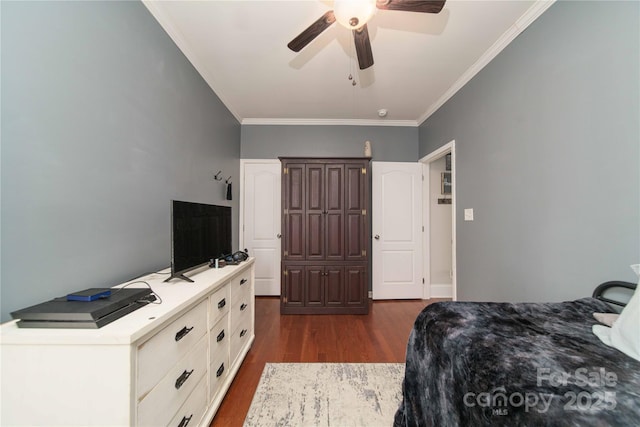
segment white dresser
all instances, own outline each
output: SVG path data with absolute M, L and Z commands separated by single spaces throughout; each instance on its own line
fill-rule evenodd
M 194 284 L 174 279 L 169 283 L 162 282 L 168 275 L 152 274 L 143 278 L 162 299 L 162 305 L 149 304 L 99 329 L 20 329 L 14 321 L 3 324 L 0 329 L 1 396 L 0 425 L 79 426 L 208 426 L 254 340 L 254 258 L 237 265 L 216 269 L 207 268 L 189 274 Z M 145 287 L 138 283 L 131 287 Z

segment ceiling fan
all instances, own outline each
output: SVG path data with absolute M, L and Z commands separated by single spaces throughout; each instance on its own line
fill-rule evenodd
M 370 41 L 367 27 L 367 23 L 377 9 L 427 13 L 439 13 L 447 0 L 334 0 L 334 9 L 327 12 L 291 41 L 287 46 L 295 52 L 299 52 L 320 34 L 335 22 L 336 20 L 345 27 L 352 30 L 353 34 L 359 66 L 362 70 L 371 67 L 374 63 Z

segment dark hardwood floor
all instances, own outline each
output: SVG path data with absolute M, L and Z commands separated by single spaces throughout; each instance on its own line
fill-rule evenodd
M 244 420 L 266 362 L 404 362 L 407 340 L 415 318 L 424 307 L 435 300 L 379 301 L 371 303 L 369 315 L 279 315 L 279 297 L 257 297 L 255 309 L 255 340 L 214 419 L 211 426 L 241 426 Z

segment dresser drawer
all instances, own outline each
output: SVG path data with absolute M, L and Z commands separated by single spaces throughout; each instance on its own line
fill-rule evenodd
M 168 427 L 177 427 L 198 426 L 207 406 L 207 383 L 206 376 L 201 379 L 199 383 L 171 421 L 168 423 Z
M 243 317 L 238 327 L 233 333 L 230 342 L 230 363 L 233 364 L 241 350 L 249 341 L 253 334 L 253 330 L 251 320 L 251 316 L 243 316 Z
M 209 328 L 211 328 L 223 317 L 228 313 L 231 304 L 228 285 L 224 285 L 212 295 L 209 298 Z
M 150 339 L 138 347 L 137 356 L 137 398 L 141 398 L 149 392 L 167 372 L 174 365 L 190 350 L 207 331 L 207 305 L 204 301 L 177 319 Z
M 253 301 L 248 298 L 242 298 L 235 303 L 231 309 L 230 318 L 230 329 L 233 333 L 238 329 L 239 325 L 243 322 L 246 317 L 251 317 L 252 305 Z
M 219 390 L 228 374 L 230 366 L 229 361 L 229 348 L 227 342 L 226 352 L 217 354 L 212 358 L 212 362 L 209 369 L 210 398 L 212 401 Z
M 207 366 L 207 338 L 205 335 L 187 355 L 168 371 L 167 375 L 138 403 L 137 420 L 139 426 L 163 426 L 168 424 L 174 417 L 187 398 L 205 375 Z
M 229 348 L 229 343 L 231 336 L 231 332 L 229 329 L 228 320 L 227 316 L 218 322 L 211 330 L 210 343 L 210 360 L 214 360 L 219 353 L 223 353 L 228 354 Z
M 232 305 L 239 299 L 241 295 L 245 293 L 250 292 L 251 285 L 251 281 L 249 271 L 237 276 L 233 279 L 231 281 L 229 285 Z

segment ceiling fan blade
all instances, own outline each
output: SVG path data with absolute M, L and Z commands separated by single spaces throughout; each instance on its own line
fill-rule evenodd
M 287 45 L 293 52 L 298 52 L 307 45 L 332 24 L 336 21 L 333 11 L 327 11 L 322 17 L 317 20 L 295 38 Z
M 445 0 L 427 0 L 423 1 L 417 0 L 376 0 L 376 8 L 384 10 L 392 10 L 416 12 L 429 13 L 439 13 L 442 9 L 445 3 Z
M 359 67 L 362 70 L 371 67 L 374 63 L 370 41 L 367 26 L 366 24 L 360 28 L 353 31 L 354 38 L 357 55 L 358 59 Z

